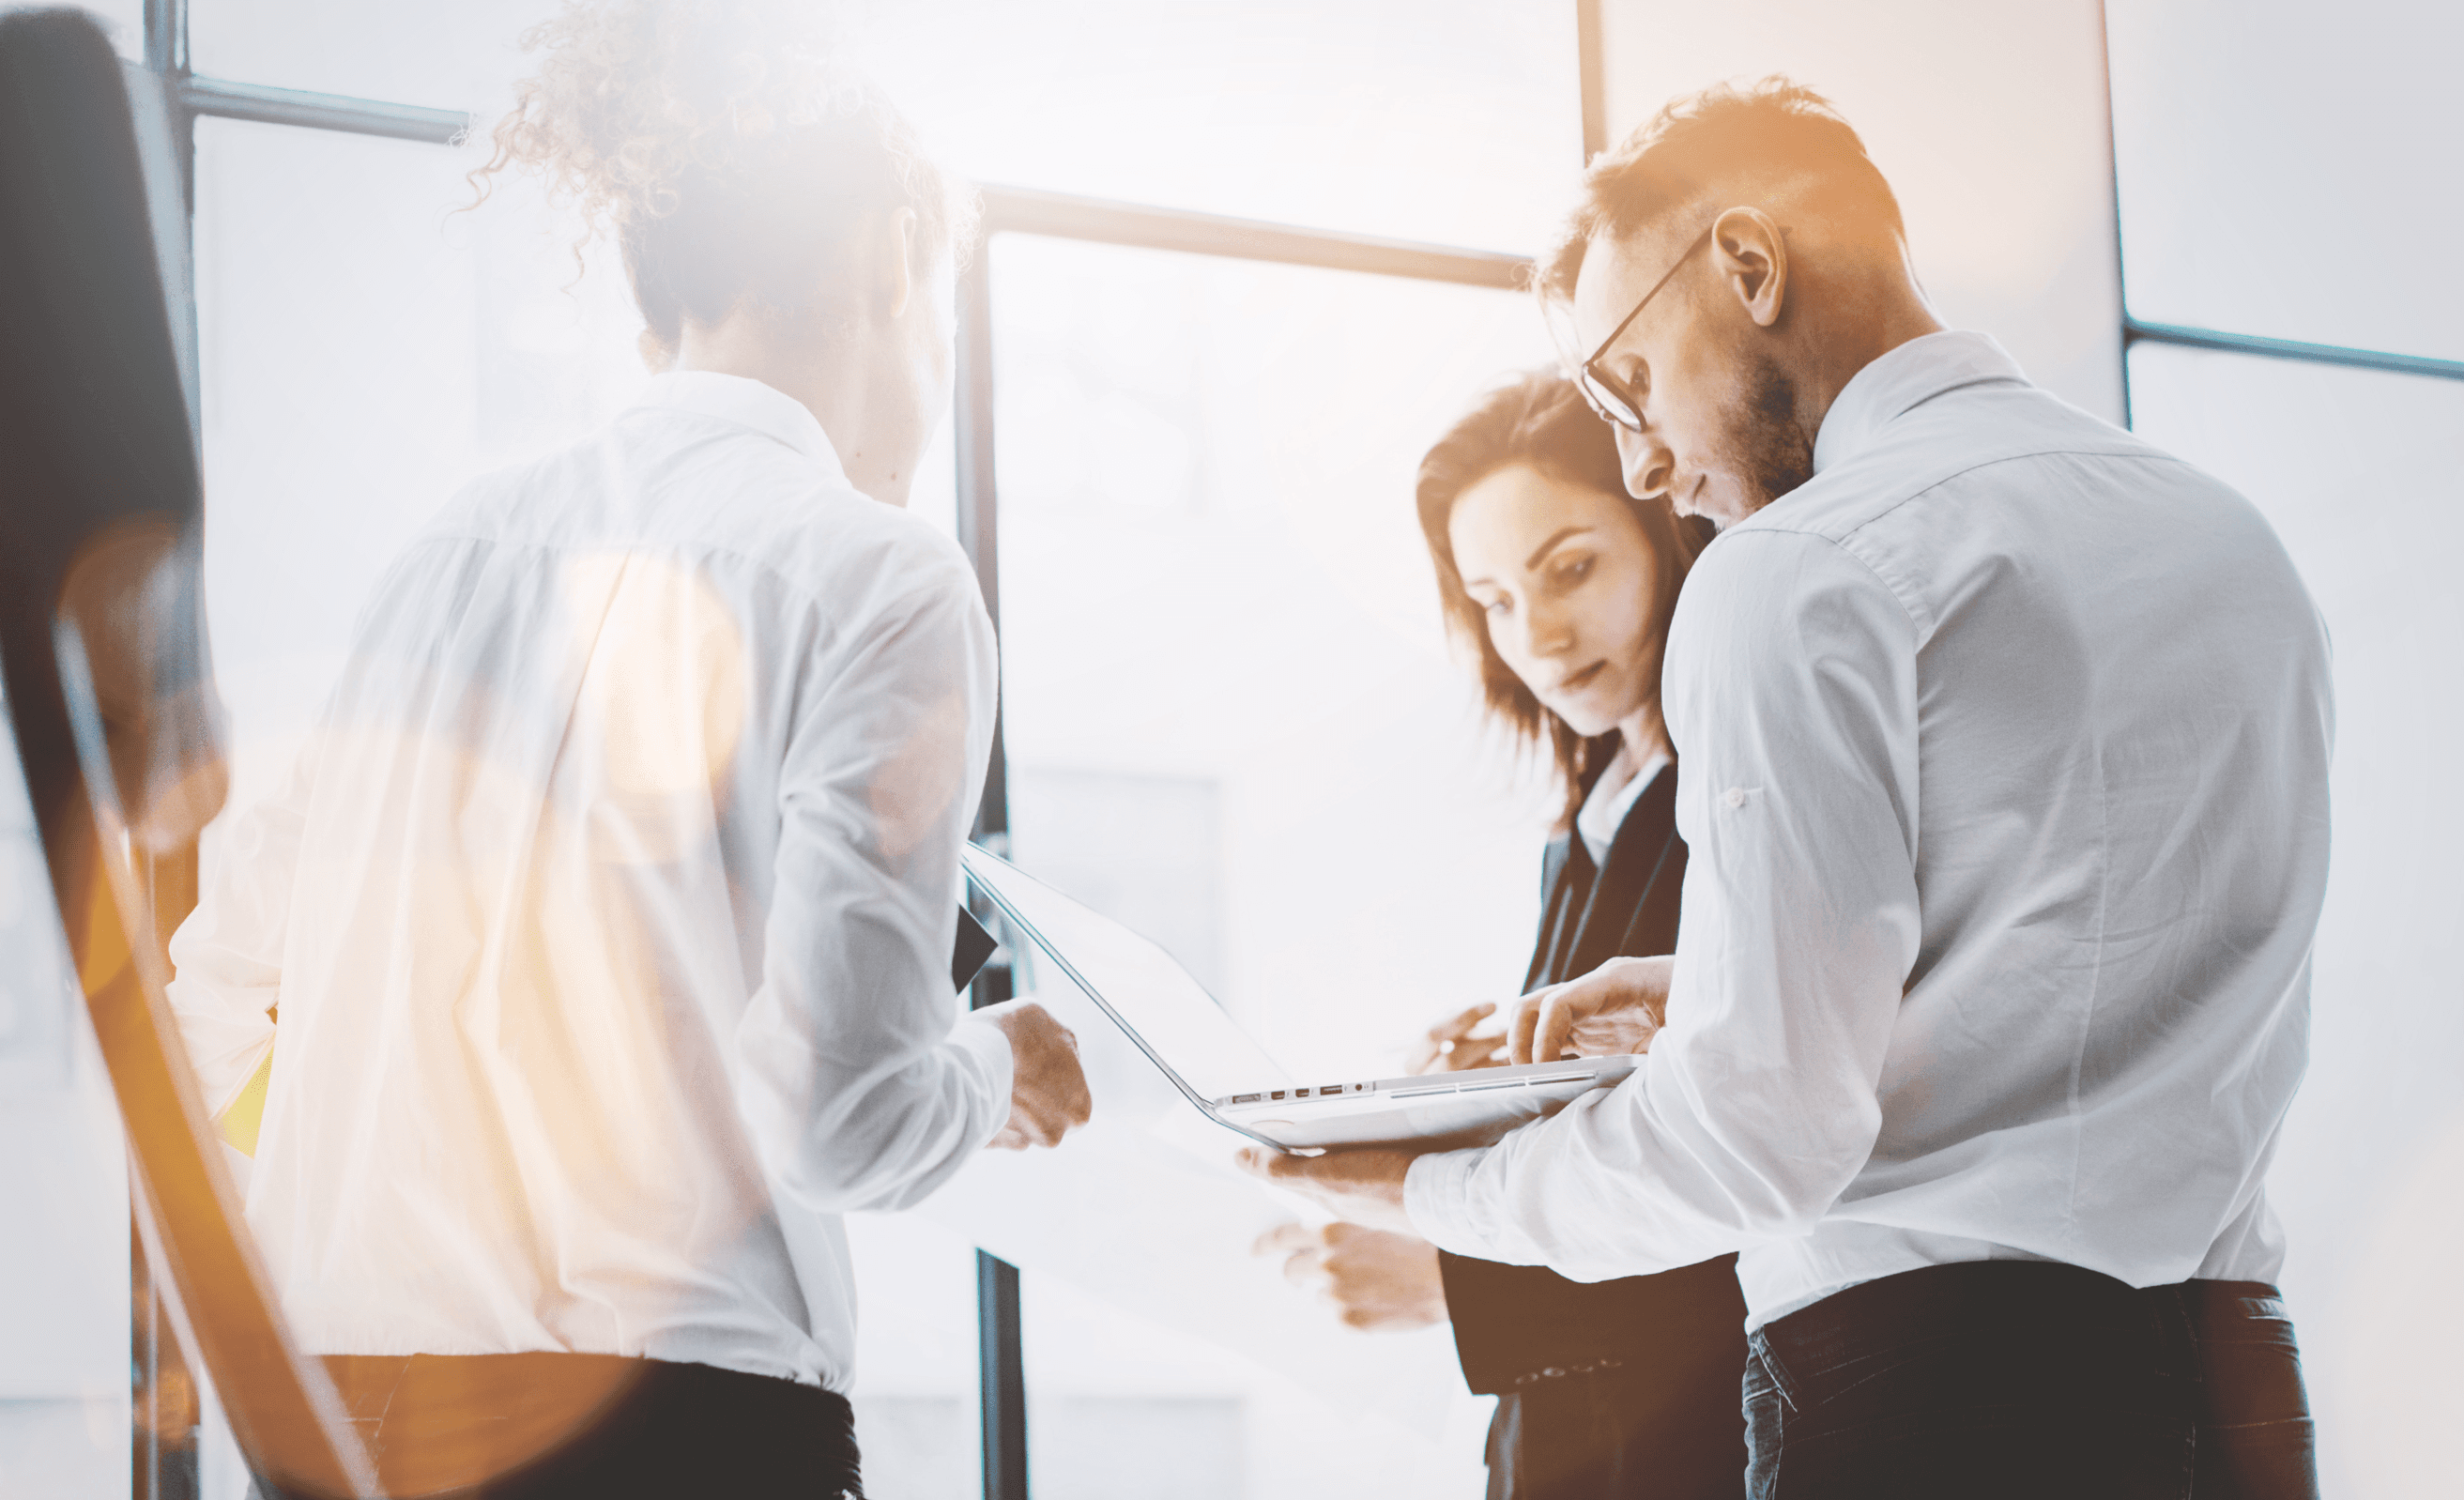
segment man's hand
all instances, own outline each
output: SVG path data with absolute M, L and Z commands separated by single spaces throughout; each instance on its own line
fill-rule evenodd
M 1012 1109 L 1007 1124 L 986 1144 L 993 1148 L 1018 1150 L 1032 1146 L 1056 1146 L 1067 1132 L 1087 1122 L 1091 1113 L 1091 1096 L 1078 1058 L 1075 1035 L 1032 1000 L 1015 1000 L 975 1011 L 972 1015 L 995 1025 L 1009 1039 L 1014 1060 Z
M 1238 1152 L 1235 1163 L 1251 1175 L 1294 1191 L 1357 1224 L 1407 1234 L 1415 1232 L 1403 1205 L 1404 1177 L 1417 1153 L 1388 1149 L 1338 1149 L 1314 1157 L 1299 1157 L 1252 1146 Z
M 1516 1064 L 1554 1061 L 1565 1055 L 1593 1056 L 1643 1053 L 1662 1025 L 1674 958 L 1614 958 L 1587 976 L 1531 993 L 1517 1002 L 1508 1031 L 1511 1060 Z
M 1296 1285 L 1320 1291 L 1336 1309 L 1344 1324 L 1362 1331 L 1407 1331 L 1447 1321 L 1448 1312 L 1436 1247 L 1419 1237 L 1338 1222 L 1313 1227 L 1294 1222 L 1275 1226 L 1253 1244 L 1253 1254 L 1285 1254 L 1284 1274 Z
M 1406 1054 L 1405 1070 L 1412 1075 L 1497 1066 L 1503 1061 L 1498 1055 L 1508 1040 L 1504 1033 L 1476 1037 L 1470 1032 L 1497 1010 L 1495 1003 L 1480 1003 L 1436 1024 L 1413 1043 Z

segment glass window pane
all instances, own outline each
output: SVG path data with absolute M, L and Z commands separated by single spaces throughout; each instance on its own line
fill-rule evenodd
M 198 121 L 196 240 L 208 499 L 207 581 L 218 676 L 233 716 L 237 805 L 271 790 L 340 666 L 360 604 L 390 559 L 466 479 L 578 436 L 625 401 L 645 377 L 631 344 L 638 326 L 610 256 L 576 283 L 569 229 L 516 189 L 467 214 L 469 157 L 443 147 L 211 119 Z
M 2311 1067 L 2284 1131 L 2269 1187 L 2289 1241 L 2286 1278 L 2319 1423 L 2326 1493 L 2428 1495 L 2453 1483 L 2444 1459 L 2418 1435 L 2464 1398 L 2464 1379 L 2435 1353 L 2464 1335 L 2464 1321 L 2445 1293 L 2454 1235 L 2464 1232 L 2464 1085 L 2449 1060 L 2464 1050 L 2464 1008 L 2457 1005 L 2456 849 L 2464 848 L 2464 794 L 2452 765 L 2464 735 L 2464 677 L 2454 659 L 2464 636 L 2464 591 L 2455 586 L 2453 559 L 2464 554 L 2464 384 L 2142 344 L 2130 362 L 2136 427 L 2150 438 L 2233 482 L 2269 516 L 2301 571 L 2333 634 L 2337 698 L 2333 870 L 2316 949 Z
M 1470 670 L 1445 640 L 1413 500 L 1414 471 L 1425 447 L 1496 377 L 1547 360 L 1546 336 L 1525 298 L 1477 289 L 1003 235 L 990 246 L 1001 495 L 1005 704 L 1015 851 L 1021 863 L 1165 942 L 1286 1067 L 1337 1078 L 1392 1074 L 1408 1036 L 1444 1011 L 1514 993 L 1529 948 L 1548 798 L 1480 718 Z M 1478 1492 L 1479 1421 L 1446 1423 L 1465 1395 L 1443 1332 L 1378 1353 L 1381 1336 L 1352 1333 L 1244 1253 L 1255 1225 L 1184 1245 L 1190 1216 L 1110 1202 L 1092 1210 L 1142 1264 L 1209 1266 L 1181 1302 L 1261 1298 L 1279 1345 L 1256 1351 L 1154 1290 L 1085 1285 L 1054 1263 L 1026 1265 L 1032 1459 L 1038 1493 L 1141 1494 L 1118 1466 L 1150 1449 L 1218 1455 L 1182 1471 L 1226 1498 L 1351 1488 L 1363 1492 Z M 1364 1414 L 1391 1380 L 1335 1393 L 1295 1379 L 1376 1356 L 1427 1399 L 1410 1416 Z M 1194 1145 L 1218 1171 L 1238 1141 L 1210 1132 Z M 1458 1476 L 1421 1489 L 1381 1481 L 1380 1473 Z
M 1570 204 L 1582 158 L 1573 5 L 1567 0 L 1259 0 L 1158 5 L 1147 0 L 1085 0 L 1025 6 L 1001 0 L 905 0 L 879 6 L 867 43 L 875 68 L 957 168 L 979 180 L 1396 237 L 1518 251 L 1538 249 Z
M 2129 308 L 2138 317 L 2274 337 L 2464 359 L 2464 300 L 2443 277 L 2411 273 L 2464 236 L 2464 181 L 2453 168 L 2453 62 L 2464 50 L 2464 7 L 2370 0 L 2324 8 L 2293 0 L 2112 0 L 2109 13 L 2116 147 Z
M 847 9 L 842 38 L 869 63 L 951 167 L 981 180 L 1406 238 L 1513 250 L 1536 248 L 1570 203 L 1581 154 L 1572 0 L 1280 0 L 1159 5 L 1143 0 L 1087 0 L 1023 5 L 1007 0 L 870 0 Z M 523 68 L 518 34 L 554 7 L 549 0 L 445 0 L 332 5 L 311 0 L 192 0 L 193 66 L 206 76 L 474 111 L 491 120 Z
M 1138 903 L 1134 918 L 1177 935 L 1229 1008 L 1290 1067 L 1351 1069 L 1389 1064 L 1408 1034 L 1444 1009 L 1507 994 L 1520 978 L 1535 913 L 1546 800 L 1478 718 L 1473 674 L 1445 638 L 1412 495 L 1420 453 L 1498 376 L 1549 362 L 1546 335 L 1529 300 L 1507 292 L 1004 235 L 992 245 L 1007 735 L 1017 850 L 1029 869 L 1131 871 L 1087 895 Z
M 521 76 L 520 34 L 558 10 L 558 0 L 359 0 L 343 6 L 322 0 L 189 0 L 191 68 L 205 77 L 481 113 L 484 123 L 510 100 L 510 82 Z

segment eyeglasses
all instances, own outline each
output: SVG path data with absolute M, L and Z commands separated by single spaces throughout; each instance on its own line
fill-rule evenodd
M 1640 411 L 1641 394 L 1600 365 L 1600 362 L 1626 329 L 1685 263 L 1711 239 L 1713 226 L 1707 226 L 1575 371 L 1574 383 L 1597 416 L 1615 425 L 1639 432 L 1645 427 Z

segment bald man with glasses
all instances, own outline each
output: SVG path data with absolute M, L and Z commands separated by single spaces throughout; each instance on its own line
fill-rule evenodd
M 2305 1060 L 2310 951 L 2326 877 L 2332 705 L 2326 633 L 2281 545 L 2255 508 L 2218 481 L 2034 386 L 1990 337 L 1945 329 L 1916 285 L 1894 195 L 1850 127 L 1815 93 L 1777 79 L 1682 99 L 1592 168 L 1571 232 L 1541 276 L 1573 371 L 1619 441 L 1629 489 L 1718 524 L 1674 619 L 1662 686 L 1689 862 L 1676 955 L 1617 961 L 1521 1003 L 1512 1034 L 1518 1063 L 1655 1033 L 1633 1075 L 1484 1149 L 1251 1160 L 1358 1223 L 1410 1230 L 1451 1251 L 1598 1281 L 1735 1253 L 1748 1306 L 1749 1492 L 1761 1497 L 2313 1496 L 2313 1437 L 2263 1179 Z

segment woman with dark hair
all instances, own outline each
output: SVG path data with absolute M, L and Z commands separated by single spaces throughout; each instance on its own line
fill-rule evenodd
M 953 542 L 903 509 L 916 463 L 950 395 L 952 276 L 965 215 L 896 118 L 783 27 L 795 11 L 726 0 L 576 2 L 529 37 L 545 55 L 498 132 L 493 170 L 537 170 L 616 237 L 659 373 L 643 398 L 584 442 L 473 483 L 391 566 L 361 617 L 346 666 L 288 793 L 227 831 L 214 881 L 175 940 L 174 1005 L 213 1108 L 269 1069 L 247 1214 L 300 1346 L 321 1357 L 390 1493 L 551 1497 L 861 1495 L 849 1401 L 857 1299 L 842 1215 L 917 1202 L 986 1145 L 1051 1144 L 1089 1112 L 1070 1036 L 1023 1001 L 958 1020 L 951 990 L 960 847 L 987 767 L 997 674 L 994 639 L 970 565 Z
M 1588 973 L 1611 957 L 1673 951 L 1686 850 L 1674 827 L 1675 767 L 1660 714 L 1660 672 L 1669 622 L 1684 577 L 1706 534 L 1659 502 L 1627 495 L 1613 434 L 1562 377 L 1531 373 L 1485 397 L 1430 450 L 1419 471 L 1417 504 L 1449 627 L 1475 654 L 1486 708 L 1520 739 L 1546 746 L 1564 792 L 1563 814 L 1542 862 L 1543 917 L 1524 986 L 1527 992 Z M 1354 1327 L 1403 1327 L 1449 1319 L 1470 1388 L 1500 1398 L 1487 1446 L 1491 1500 L 1710 1500 L 1743 1493 L 1746 1454 L 1736 1379 L 1745 1362 L 1744 1308 L 1729 1256 L 1673 1271 L 1597 1284 L 1573 1283 L 1546 1268 L 1467 1261 L 1403 1234 L 1338 1223 L 1319 1230 L 1286 1225 L 1265 1243 L 1291 1252 L 1287 1273 L 1325 1290 Z M 1437 1025 L 1417 1049 L 1415 1071 L 1490 1066 L 1506 1039 L 1477 1032 L 1495 1007 L 1482 1004 Z

